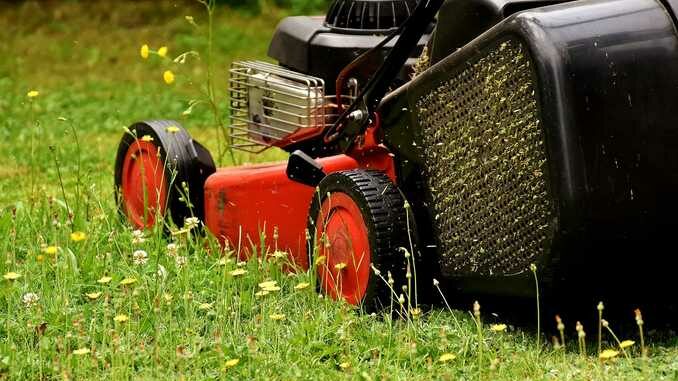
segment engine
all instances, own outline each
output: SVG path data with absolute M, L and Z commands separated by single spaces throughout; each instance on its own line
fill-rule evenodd
M 297 149 L 302 144 L 318 147 L 313 141 L 319 135 L 323 128 L 336 120 L 339 107 L 336 98 L 336 81 L 341 71 L 363 53 L 378 46 L 388 36 L 399 32 L 399 28 L 408 18 L 416 6 L 417 0 L 335 0 L 324 17 L 301 16 L 285 18 L 278 26 L 269 48 L 269 56 L 277 60 L 278 65 L 261 62 L 234 62 L 230 71 L 231 129 L 232 144 L 235 148 L 255 152 L 274 146 L 290 150 Z M 369 60 L 359 66 L 342 92 L 342 103 L 350 102 L 351 98 L 368 79 L 370 74 L 379 66 L 397 40 L 396 36 L 370 55 Z M 412 78 L 414 64 L 431 37 L 432 25 L 428 33 L 421 38 L 417 47 L 393 84 L 394 89 Z

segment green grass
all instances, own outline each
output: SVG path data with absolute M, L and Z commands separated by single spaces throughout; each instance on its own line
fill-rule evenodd
M 167 251 L 168 240 L 157 231 L 147 232 L 144 243 L 133 243 L 132 230 L 119 220 L 113 201 L 113 160 L 123 127 L 143 118 L 168 118 L 180 120 L 196 138 L 216 152 L 216 129 L 207 108 L 196 108 L 190 116 L 181 116 L 189 100 L 196 97 L 205 78 L 204 61 L 171 66 L 178 79 L 171 87 L 162 83 L 162 73 L 168 65 L 153 55 L 147 62 L 139 57 L 140 44 L 169 47 L 172 57 L 186 50 L 206 51 L 204 10 L 194 4 L 113 2 L 1 5 L 0 74 L 0 238 L 0 274 L 21 273 L 16 281 L 0 280 L 0 379 L 318 379 L 340 378 L 359 379 L 610 380 L 674 380 L 678 378 L 678 346 L 674 335 L 661 341 L 649 335 L 649 360 L 640 359 L 638 344 L 629 349 L 631 357 L 602 362 L 596 357 L 596 327 L 587 327 L 588 357 L 578 354 L 573 322 L 567 322 L 567 351 L 543 345 L 539 351 L 534 334 L 510 326 L 508 332 L 493 332 L 486 323 L 479 334 L 471 314 L 437 308 L 412 321 L 363 314 L 342 303 L 318 297 L 310 274 L 285 274 L 276 260 L 246 262 L 244 275 L 234 276 L 229 273 L 239 267 L 232 255 L 222 258 L 214 241 L 196 236 L 174 238 L 180 247 L 174 257 Z M 226 69 L 232 59 L 264 57 L 273 27 L 286 12 L 272 9 L 257 17 L 219 8 L 215 20 L 215 67 L 219 104 L 225 107 Z M 282 290 L 257 298 L 258 282 L 275 279 Z M 240 154 L 239 160 L 255 162 L 282 157 L 273 151 L 261 157 Z M 148 263 L 135 265 L 133 253 L 141 248 L 149 254 Z M 68 238 L 72 230 L 85 231 L 88 239 L 75 243 Z M 40 299 L 29 307 L 22 299 L 34 292 Z M 201 28 L 195 29 L 185 21 L 185 15 L 192 15 Z M 25 93 L 35 88 L 41 94 L 30 102 Z M 437 361 L 446 352 L 457 356 L 449 362 Z M 615 347 L 610 335 L 605 335 L 604 347 Z M 45 246 L 59 246 L 56 254 L 45 253 Z M 57 168 L 62 175 L 66 197 L 62 195 Z M 97 283 L 104 275 L 114 278 L 109 284 Z M 175 256 L 186 257 L 186 265 L 179 267 Z M 120 285 L 125 277 L 137 280 L 129 286 Z M 130 317 L 125 323 L 113 320 L 119 314 Z M 225 366 L 230 358 L 240 360 L 233 368 Z M 70 226 L 66 202 L 75 215 Z M 631 331 L 620 339 L 637 339 Z M 90 353 L 79 355 L 73 351 L 86 348 Z M 274 314 L 284 314 L 282 321 L 270 318 Z M 85 294 L 101 292 L 93 301 Z M 310 283 L 305 289 L 294 289 L 300 283 Z

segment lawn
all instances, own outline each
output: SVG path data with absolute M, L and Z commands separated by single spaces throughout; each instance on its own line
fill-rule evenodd
M 0 249 L 4 257 L 0 269 L 0 379 L 345 379 L 614 380 L 678 380 L 678 343 L 674 332 L 655 332 L 646 325 L 647 358 L 642 356 L 637 330 L 627 330 L 619 339 L 636 341 L 622 353 L 612 336 L 604 330 L 602 346 L 619 352 L 607 361 L 598 357 L 597 327 L 587 327 L 585 355 L 578 347 L 574 321 L 565 321 L 566 347 L 555 347 L 532 328 L 496 325 L 497 319 L 481 308 L 479 322 L 469 311 L 450 311 L 443 304 L 406 319 L 361 313 L 348 305 L 316 295 L 313 274 L 283 272 L 280 258 L 238 262 L 231 251 L 222 254 L 210 236 L 182 235 L 167 238 L 158 230 L 136 233 L 118 217 L 113 197 L 113 161 L 123 128 L 138 120 L 157 118 L 176 119 L 213 152 L 218 152 L 218 134 L 211 111 L 202 104 L 185 113 L 192 99 L 201 99 L 207 76 L 207 16 L 200 4 L 179 2 L 73 2 L 0 4 L 0 145 L 0 237 Z M 214 16 L 213 68 L 217 104 L 225 114 L 227 67 L 233 59 L 264 58 L 276 22 L 289 12 L 270 8 L 259 15 L 218 7 Z M 238 163 L 284 159 L 280 152 L 271 151 L 259 156 L 237 154 Z M 183 65 L 152 53 L 167 45 L 169 58 L 194 50 Z M 553 317 L 544 317 L 549 335 L 558 334 Z M 163 80 L 163 71 L 172 70 L 176 80 L 169 86 Z M 143 43 L 152 48 L 148 60 L 139 55 Z M 220 164 L 233 165 L 227 155 Z

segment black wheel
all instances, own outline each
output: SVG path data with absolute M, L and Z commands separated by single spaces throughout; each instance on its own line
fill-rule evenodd
M 147 228 L 169 216 L 178 225 L 182 225 L 186 217 L 197 217 L 202 220 L 204 216 L 203 204 L 204 200 L 203 187 L 208 176 L 215 172 L 215 166 L 210 154 L 202 145 L 192 139 L 186 130 L 178 122 L 165 120 L 136 122 L 122 138 L 118 148 L 115 166 L 115 193 L 120 213 L 133 225 L 138 228 Z
M 376 311 L 391 304 L 398 305 L 398 297 L 402 292 L 402 286 L 407 284 L 406 276 L 407 262 L 401 247 L 409 248 L 406 215 L 403 197 L 397 188 L 385 174 L 375 171 L 354 170 L 332 173 L 321 181 L 310 207 L 308 228 L 314 238 L 314 247 L 310 249 L 318 278 L 319 291 L 337 298 L 341 297 L 351 304 L 360 304 L 369 312 Z M 388 272 L 394 279 L 393 292 L 388 283 Z M 376 275 L 373 268 L 377 269 L 382 276 Z

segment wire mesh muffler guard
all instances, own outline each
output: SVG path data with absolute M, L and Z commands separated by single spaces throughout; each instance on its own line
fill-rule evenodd
M 453 77 L 419 99 L 417 103 L 425 149 L 425 169 L 433 202 L 434 220 L 439 236 L 438 244 L 443 271 L 449 275 L 504 275 L 522 272 L 550 247 L 553 236 L 554 212 L 547 179 L 544 137 L 540 122 L 533 74 L 527 53 L 519 42 L 508 40 L 489 50 L 473 64 L 460 69 Z
M 321 79 L 294 72 L 272 64 L 258 61 L 233 62 L 230 72 L 229 91 L 231 100 L 230 107 L 230 125 L 229 134 L 233 148 L 254 152 L 259 152 L 270 146 L 284 144 L 288 137 L 300 131 L 318 130 L 326 125 L 329 116 L 326 111 L 326 101 L 324 83 Z

